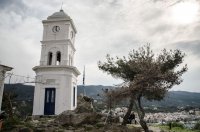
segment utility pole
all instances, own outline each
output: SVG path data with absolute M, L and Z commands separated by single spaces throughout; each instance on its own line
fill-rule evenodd
M 83 76 L 83 95 L 86 96 L 85 85 L 85 67 L 84 65 Z

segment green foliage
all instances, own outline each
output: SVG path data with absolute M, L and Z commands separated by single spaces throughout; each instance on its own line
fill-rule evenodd
M 177 122 L 171 122 L 171 126 L 173 128 L 174 127 L 178 127 L 183 129 L 184 127 L 185 126 L 181 123 Z M 168 127 L 170 124 L 170 123 L 168 123 Z
M 194 127 L 195 130 L 200 130 L 200 122 L 197 122 Z
M 104 127 L 105 126 L 103 122 L 100 122 L 95 125 L 98 129 L 99 128 Z
M 34 90 L 34 88 L 33 86 L 29 86 L 20 84 L 5 84 L 4 89 L 4 95 L 2 103 L 2 110 L 6 112 L 7 114 L 11 113 L 11 107 L 16 109 L 12 110 L 12 113 L 22 119 L 23 119 L 27 118 L 25 117 L 32 114 L 32 108 L 33 102 L 32 102 Z M 8 95 L 10 95 L 9 97 L 8 99 Z
M 106 56 L 107 62 L 103 62 L 99 61 L 98 64 L 99 69 L 111 75 L 116 78 L 120 78 L 124 80 L 123 88 L 115 92 L 120 93 L 115 96 L 119 97 L 122 92 L 124 97 L 134 95 L 139 95 L 144 97 L 149 100 L 159 100 L 163 99 L 166 93 L 172 86 L 180 84 L 182 81 L 181 77 L 183 73 L 187 71 L 187 64 L 178 70 L 176 69 L 183 61 L 185 54 L 178 50 L 171 50 L 167 51 L 166 49 L 162 50 L 156 57 L 153 52 L 150 48 L 150 44 L 142 47 L 137 50 L 132 50 L 128 55 L 128 57 L 124 57 L 120 58 L 118 57 L 114 58 L 109 55 Z M 126 94 L 125 91 L 129 91 Z
M 20 124 L 20 122 L 19 117 L 18 119 L 15 115 L 13 119 L 9 118 L 3 121 L 3 129 L 1 130 L 5 131 L 12 130 L 14 127 L 15 129 L 15 126 Z
M 162 130 L 160 131 L 164 131 L 165 132 L 165 131 L 170 132 L 200 132 L 199 130 L 192 130 L 182 127 L 184 128 L 180 127 L 176 126 L 178 127 L 172 127 L 171 131 L 170 129 L 169 131 L 169 126 L 163 125 L 162 125 L 158 127 Z M 176 123 L 176 125 L 177 125 L 177 124 Z
M 176 132 L 189 132 L 191 131 L 180 127 L 173 127 L 171 130 L 171 131 Z

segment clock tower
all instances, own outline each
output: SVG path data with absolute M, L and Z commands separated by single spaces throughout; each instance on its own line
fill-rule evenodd
M 66 110 L 74 110 L 77 105 L 77 77 L 80 73 L 74 65 L 75 46 L 74 41 L 75 43 L 75 36 L 77 32 L 74 24 L 72 19 L 62 10 L 58 11 L 60 12 L 56 12 L 50 16 L 45 20 L 42 21 L 43 25 L 43 38 L 41 42 L 42 46 L 41 52 L 40 65 L 33 68 L 36 73 L 36 82 L 34 94 L 33 115 L 57 115 L 61 113 Z

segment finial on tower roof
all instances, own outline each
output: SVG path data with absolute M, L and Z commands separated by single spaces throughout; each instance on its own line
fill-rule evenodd
M 63 11 L 62 6 L 63 6 L 63 2 L 62 1 L 60 12 Z

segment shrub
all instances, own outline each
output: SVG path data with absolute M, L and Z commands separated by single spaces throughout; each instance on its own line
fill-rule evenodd
M 170 122 L 169 124 L 168 122 L 168 126 L 170 126 L 170 123 L 172 123 L 171 124 L 172 129 L 174 127 L 184 128 L 184 124 L 177 122 Z
M 105 126 L 103 122 L 100 122 L 95 125 L 97 126 L 95 127 L 100 128 Z
M 13 118 L 15 119 L 9 119 L 9 118 L 5 120 L 4 120 L 2 129 L 5 130 L 10 130 L 16 127 L 15 126 L 15 125 L 19 125 L 20 124 L 20 120 L 16 117 Z
M 194 127 L 195 130 L 200 130 L 200 122 L 197 122 Z

